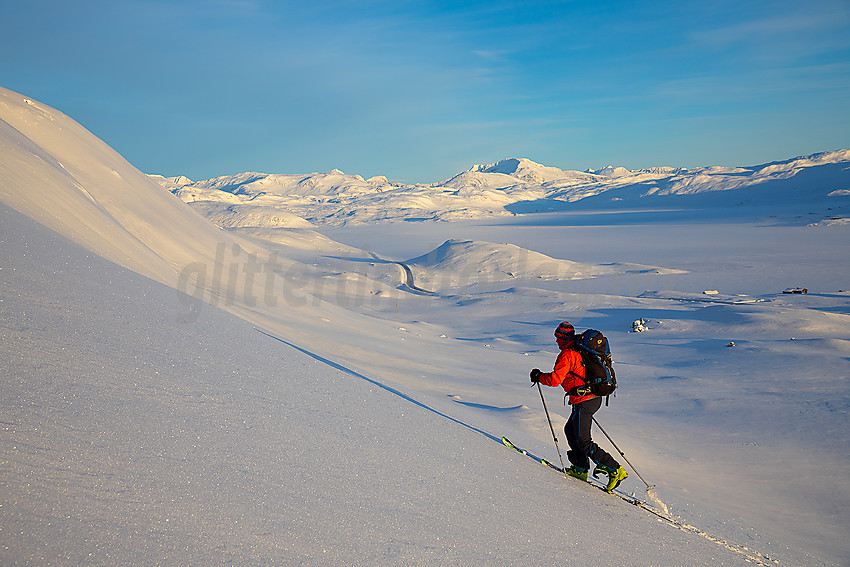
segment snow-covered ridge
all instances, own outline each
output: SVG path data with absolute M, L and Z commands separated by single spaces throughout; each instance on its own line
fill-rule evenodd
M 182 267 L 198 260 L 200 242 L 216 243 L 224 241 L 234 245 L 236 241 L 184 206 L 150 177 L 142 173 L 106 144 L 63 113 L 0 87 L 0 201 L 120 265 L 169 285 L 175 282 Z
M 508 175 L 527 183 L 540 184 L 561 179 L 570 179 L 575 177 L 578 172 L 568 171 L 564 171 L 556 167 L 545 166 L 535 162 L 526 158 L 508 158 L 493 164 L 485 165 L 477 165 L 469 170 L 473 172 L 490 173 L 500 173 Z
M 172 184 L 176 192 L 192 183 L 187 179 L 154 179 L 136 169 L 111 148 L 66 115 L 0 87 L 0 201 L 109 261 L 184 292 L 179 307 L 190 320 L 204 302 L 221 305 L 245 318 L 263 319 L 265 326 L 294 337 L 324 334 L 324 323 L 315 312 L 334 313 L 337 320 L 358 316 L 327 302 L 328 289 L 343 289 L 351 282 L 359 282 L 364 289 L 387 296 L 395 291 L 391 284 L 361 273 L 346 273 L 301 262 L 295 252 L 308 247 L 307 261 L 314 263 L 317 253 L 340 256 L 360 253 L 308 231 L 310 223 L 277 206 L 274 200 L 243 200 L 240 194 L 214 189 L 189 205 L 163 189 L 158 180 Z M 257 239 L 255 235 L 282 228 L 295 229 L 282 236 Z M 240 183 L 265 176 L 246 174 L 238 177 Z M 281 253 L 280 241 L 285 242 L 287 256 Z M 202 193 L 203 186 L 187 190 Z
M 491 283 L 532 279 L 555 281 L 577 280 L 632 273 L 680 274 L 685 271 L 628 263 L 617 263 L 602 265 L 585 263 L 556 258 L 509 243 L 495 243 L 463 240 L 448 240 L 427 254 L 406 261 L 417 273 L 417 280 L 430 289 L 437 291 L 456 288 L 469 284 Z
M 382 175 L 368 179 L 336 170 L 307 174 L 267 174 L 250 172 L 194 182 L 184 177 L 167 178 L 153 176 L 160 184 L 186 202 L 212 201 L 270 207 L 287 211 L 316 225 L 360 224 L 388 220 L 453 220 L 494 217 L 575 207 L 609 208 L 660 205 L 736 206 L 742 203 L 761 205 L 796 203 L 805 208 L 813 203 L 844 205 L 850 185 L 850 150 L 835 150 L 755 166 L 739 167 L 711 166 L 689 169 L 665 166 L 634 170 L 612 166 L 583 172 L 542 165 L 526 158 L 508 158 L 492 164 L 474 166 L 442 182 L 429 184 L 409 184 L 392 182 Z M 239 218 L 224 219 L 219 213 L 215 221 L 230 226 L 239 225 Z

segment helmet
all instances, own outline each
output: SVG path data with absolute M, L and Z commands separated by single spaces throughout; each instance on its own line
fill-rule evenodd
M 569 323 L 565 321 L 560 324 L 554 333 L 555 337 L 566 340 L 573 338 L 575 334 L 575 330 L 573 326 Z

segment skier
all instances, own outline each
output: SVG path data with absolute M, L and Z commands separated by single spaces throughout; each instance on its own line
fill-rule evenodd
M 564 472 L 576 478 L 587 481 L 591 459 L 597 464 L 593 472 L 595 478 L 601 473 L 608 475 L 607 491 L 611 492 L 628 476 L 627 472 L 614 458 L 592 441 L 591 434 L 591 426 L 594 413 L 600 409 L 602 398 L 594 395 L 577 395 L 573 389 L 584 384 L 585 371 L 581 354 L 572 347 L 576 341 L 575 329 L 569 322 L 562 322 L 555 331 L 556 341 L 560 350 L 552 372 L 542 372 L 536 368 L 530 372 L 531 382 L 553 387 L 562 386 L 564 390 L 570 394 L 569 403 L 572 407 L 571 415 L 565 425 L 564 430 L 570 449 L 567 453 L 571 466 Z

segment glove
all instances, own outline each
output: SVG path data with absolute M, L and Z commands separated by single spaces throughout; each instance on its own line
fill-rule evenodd
M 536 368 L 530 371 L 530 379 L 533 384 L 538 382 L 539 380 L 539 376 L 541 375 L 541 371 Z

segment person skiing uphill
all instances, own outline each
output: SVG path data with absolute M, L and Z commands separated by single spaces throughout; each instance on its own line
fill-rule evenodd
M 585 385 L 585 370 L 581 355 L 574 347 L 577 339 L 574 328 L 569 322 L 562 322 L 555 331 L 556 341 L 560 350 L 552 372 L 542 372 L 536 368 L 530 372 L 531 382 L 553 387 L 561 386 L 569 395 L 569 403 L 572 407 L 572 412 L 565 425 L 564 430 L 570 449 L 566 454 L 571 465 L 565 472 L 571 476 L 587 481 L 591 459 L 596 465 L 593 474 L 595 478 L 601 473 L 608 475 L 607 491 L 611 493 L 628 475 L 627 471 L 609 454 L 592 441 L 591 433 L 592 416 L 601 408 L 602 398 L 594 395 L 576 395 L 574 388 Z

